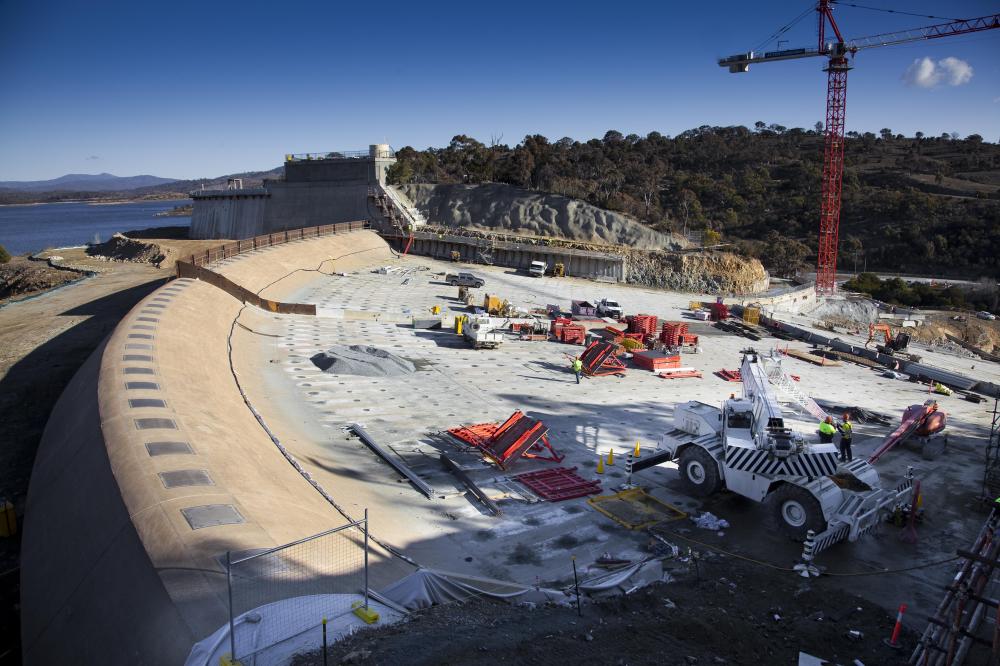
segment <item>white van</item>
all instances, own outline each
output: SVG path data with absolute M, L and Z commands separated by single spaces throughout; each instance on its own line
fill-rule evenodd
M 532 261 L 530 265 L 529 270 L 530 275 L 538 277 L 544 276 L 547 270 L 547 266 L 545 262 L 539 261 Z

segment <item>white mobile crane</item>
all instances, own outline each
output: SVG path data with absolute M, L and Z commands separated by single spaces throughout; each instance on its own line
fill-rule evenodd
M 908 471 L 905 480 L 895 489 L 882 489 L 878 472 L 864 458 L 840 464 L 835 444 L 809 442 L 786 426 L 781 409 L 771 390 L 764 365 L 756 351 L 744 349 L 741 369 L 743 396 L 726 399 L 720 408 L 696 401 L 676 405 L 673 418 L 675 428 L 663 435 L 657 451 L 632 461 L 631 472 L 677 460 L 682 481 L 692 495 L 705 496 L 726 489 L 758 502 L 768 502 L 779 527 L 792 538 L 804 539 L 809 531 L 814 532 L 815 553 L 845 539 L 854 541 L 874 527 L 883 512 L 909 500 L 913 483 L 912 473 Z

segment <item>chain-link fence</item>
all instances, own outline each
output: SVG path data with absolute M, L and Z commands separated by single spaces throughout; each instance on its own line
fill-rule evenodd
M 366 510 L 364 519 L 288 544 L 257 552 L 226 553 L 229 602 L 229 653 L 244 665 L 267 662 L 267 652 L 321 632 L 324 620 L 334 627 L 358 605 L 368 606 L 368 524 Z

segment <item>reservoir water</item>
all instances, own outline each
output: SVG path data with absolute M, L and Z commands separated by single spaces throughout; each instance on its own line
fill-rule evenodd
M 101 242 L 108 240 L 114 233 L 163 226 L 190 226 L 190 216 L 175 216 L 155 217 L 157 213 L 168 211 L 177 206 L 190 204 L 192 200 L 170 200 L 112 204 L 58 203 L 0 206 L 0 243 L 13 255 L 37 252 L 47 248 L 81 245 L 95 240 L 95 234 Z

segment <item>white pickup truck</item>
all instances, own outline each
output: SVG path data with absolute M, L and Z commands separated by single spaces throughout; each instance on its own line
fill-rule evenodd
M 529 268 L 529 274 L 536 277 L 540 277 L 544 276 L 547 269 L 546 263 L 541 261 L 532 261 Z
M 597 305 L 597 312 L 599 316 L 612 317 L 616 319 L 621 319 L 623 315 L 623 311 L 619 304 L 616 301 L 608 299 L 601 299 Z

